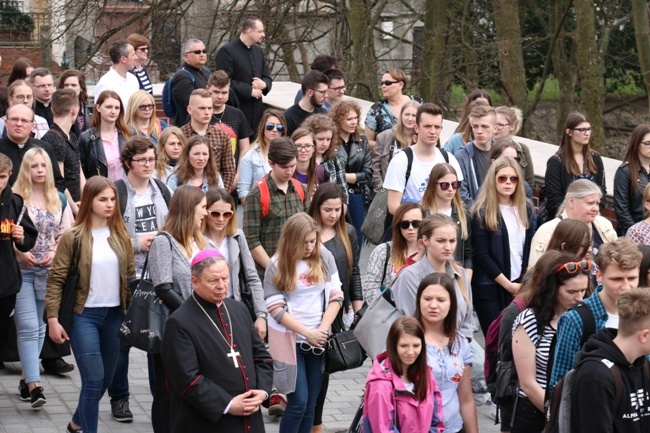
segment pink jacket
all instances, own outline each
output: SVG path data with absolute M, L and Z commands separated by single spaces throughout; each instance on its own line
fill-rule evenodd
M 419 403 L 413 393 L 407 390 L 402 380 L 394 371 L 390 365 L 386 352 L 376 356 L 366 381 L 365 400 L 363 411 L 363 433 L 441 433 L 445 430 L 444 423 L 442 397 L 429 366 L 429 383 L 427 399 Z

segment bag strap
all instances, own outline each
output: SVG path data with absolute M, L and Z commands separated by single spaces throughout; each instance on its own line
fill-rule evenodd
M 384 263 L 383 272 L 382 278 L 380 286 L 384 286 L 386 275 L 386 268 L 388 267 L 390 259 L 391 259 L 391 244 L 387 242 L 386 245 L 387 245 L 387 249 L 386 258 Z
M 580 344 L 581 348 L 589 338 L 592 335 L 596 333 L 596 325 L 595 318 L 592 311 L 583 301 L 580 301 L 570 308 L 574 310 L 579 314 L 582 322 L 582 334 Z
M 80 235 L 75 234 L 73 238 L 73 247 L 72 258 L 70 263 L 69 270 L 68 274 L 78 273 L 78 266 L 80 258 L 80 252 L 79 254 L 80 246 Z
M 437 148 L 440 150 L 443 157 L 446 163 L 449 163 L 449 156 L 447 151 L 441 147 Z
M 403 153 L 404 151 L 407 158 L 407 168 L 405 176 L 405 190 L 409 180 L 413 163 L 414 156 L 413 151 L 411 147 L 408 147 L 403 150 Z

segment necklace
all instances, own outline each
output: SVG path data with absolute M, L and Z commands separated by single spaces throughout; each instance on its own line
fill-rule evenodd
M 230 343 L 226 338 L 222 332 L 200 303 L 197 301 L 193 291 L 192 297 L 195 302 L 200 308 L 213 325 L 219 334 L 230 349 L 230 351 L 227 355 L 227 357 L 232 358 L 235 368 L 239 368 L 237 357 L 241 355 L 239 352 L 234 350 L 232 324 L 227 307 L 224 302 L 223 305 L 227 315 L 228 319 L 228 327 L 230 330 Z
M 225 114 L 226 110 L 224 108 L 224 111 L 219 115 L 216 113 L 213 114 L 213 118 L 214 118 L 219 122 L 217 123 L 222 123 L 222 119 Z

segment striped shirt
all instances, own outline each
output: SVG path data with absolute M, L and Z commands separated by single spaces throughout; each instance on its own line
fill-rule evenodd
M 138 70 L 137 67 L 132 68 L 129 72 L 135 75 L 139 83 L 140 89 L 145 91 L 153 95 L 153 87 L 149 77 L 144 67 Z
M 536 381 L 542 389 L 546 389 L 547 379 L 547 369 L 549 357 L 549 353 L 552 341 L 557 331 L 549 325 L 545 325 L 543 334 L 540 341 L 540 336 L 538 335 L 537 322 L 533 309 L 527 308 L 518 315 L 513 324 L 513 334 L 520 324 L 536 347 Z M 527 397 L 525 393 L 520 388 L 518 396 Z

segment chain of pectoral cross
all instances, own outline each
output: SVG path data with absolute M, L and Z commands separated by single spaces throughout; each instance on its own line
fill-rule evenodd
M 234 350 L 234 340 L 232 324 L 227 307 L 224 302 L 223 306 L 226 312 L 228 319 L 228 327 L 230 330 L 230 343 L 214 321 L 200 303 L 196 299 L 193 292 L 192 296 L 195 302 L 201 309 L 208 318 L 230 349 L 230 351 L 226 356 L 232 358 L 233 362 L 235 368 L 239 368 L 238 360 L 237 357 L 241 355 L 239 352 Z

